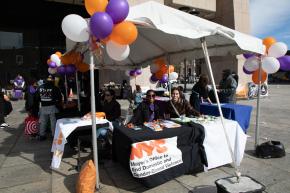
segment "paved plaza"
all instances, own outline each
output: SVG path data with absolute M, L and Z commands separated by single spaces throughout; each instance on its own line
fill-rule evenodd
M 0 193 L 44 193 L 48 192 L 59 193 L 75 192 L 75 185 L 78 173 L 74 168 L 76 165 L 77 152 L 67 147 L 59 170 L 53 172 L 50 168 L 51 156 L 51 142 L 48 140 L 40 142 L 35 140 L 30 140 L 25 137 L 23 133 L 23 121 L 26 116 L 24 110 L 24 101 L 13 102 L 14 112 L 5 120 L 10 124 L 10 128 L 0 130 Z M 290 85 L 271 85 L 269 89 L 269 96 L 261 100 L 261 116 L 260 120 L 261 130 L 261 138 L 268 138 L 281 141 L 285 145 L 286 151 L 286 156 L 282 158 L 272 159 L 260 159 L 255 157 L 253 153 L 254 147 L 254 135 L 256 111 L 256 100 L 241 100 L 237 102 L 241 104 L 252 105 L 254 108 L 252 113 L 251 124 L 247 134 L 249 135 L 245 155 L 240 168 L 243 174 L 251 176 L 266 186 L 266 193 L 290 193 L 290 104 Z M 233 174 L 234 169 L 229 166 L 225 166 L 195 175 L 184 175 L 152 189 L 149 189 L 138 183 L 131 177 L 129 172 L 121 167 L 120 165 L 109 160 L 105 160 L 99 167 L 101 186 L 99 192 L 104 193 L 130 192 L 187 193 L 215 193 L 216 189 L 214 183 L 216 179 L 229 176 Z M 119 101 L 122 105 L 122 113 L 125 113 L 128 106 L 127 101 Z M 82 152 L 82 159 L 84 160 L 91 154 L 88 152 Z

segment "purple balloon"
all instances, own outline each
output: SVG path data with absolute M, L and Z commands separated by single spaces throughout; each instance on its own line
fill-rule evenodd
M 153 74 L 150 78 L 150 82 L 151 81 L 154 83 L 158 81 L 158 80 Z
M 90 29 L 93 35 L 98 38 L 101 39 L 103 39 L 110 35 L 112 31 L 113 27 L 113 22 L 110 16 L 110 15 L 105 12 L 96 12 L 92 17 L 91 15 L 90 24 Z
M 125 0 L 110 0 L 106 8 L 106 12 L 110 15 L 112 19 L 114 24 L 120 23 L 121 22 L 128 16 L 129 10 L 129 5 L 127 1 Z
M 49 67 L 52 68 L 56 68 L 57 66 L 55 62 L 51 61 L 49 64 Z
M 129 72 L 130 76 L 135 76 L 136 74 L 135 70 L 132 70 Z
M 65 70 L 66 74 L 71 74 L 75 73 L 76 69 L 76 67 L 74 65 L 70 64 L 69 66 L 68 64 Z
M 254 72 L 248 71 L 247 68 L 246 70 L 244 66 L 243 68 L 243 72 L 246 74 L 252 74 Z
M 160 83 L 167 83 L 168 81 L 168 75 L 166 74 L 164 74 L 160 80 Z
M 277 58 L 280 63 L 280 69 L 284 71 L 290 71 L 290 56 L 283 56 L 278 58 Z
M 67 69 L 63 66 L 61 66 L 57 68 L 57 72 L 60 74 L 65 74 L 66 70 Z
M 140 69 L 136 69 L 135 71 L 137 75 L 141 75 L 142 74 L 142 70 Z
M 242 55 L 247 59 L 254 56 L 254 54 L 246 53 Z

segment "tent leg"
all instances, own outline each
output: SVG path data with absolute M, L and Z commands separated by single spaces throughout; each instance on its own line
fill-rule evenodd
M 259 144 L 259 132 L 260 128 L 259 127 L 260 111 L 260 102 L 261 86 L 261 78 L 262 74 L 261 70 L 262 72 L 261 65 L 261 57 L 259 57 L 259 74 L 258 89 L 257 104 L 256 121 L 255 138 L 255 149 Z
M 68 85 L 67 80 L 67 76 L 65 73 L 65 89 L 66 99 L 66 103 L 68 103 Z
M 75 76 L 76 74 L 76 82 L 77 94 L 78 110 L 81 111 L 80 98 L 80 86 L 78 78 L 78 73 L 77 70 Z
M 90 52 L 90 75 L 91 93 L 91 106 L 92 124 L 92 136 L 93 150 L 93 154 L 96 171 L 96 189 L 98 190 L 100 186 L 99 183 L 98 157 L 97 143 L 96 130 L 96 119 L 95 112 L 96 114 L 95 103 L 95 94 L 94 75 L 94 59 L 93 54 L 94 53 Z
M 222 123 L 223 129 L 226 139 L 226 140 L 234 166 L 237 169 L 236 159 L 235 161 L 233 150 L 230 145 L 230 141 L 226 131 L 223 114 L 221 108 L 220 102 L 219 99 L 215 85 L 215 81 L 214 79 L 210 61 L 207 47 L 206 43 L 205 38 L 201 38 L 200 41 L 201 39 L 202 48 L 205 56 L 205 60 L 207 65 L 207 68 L 210 75 L 210 79 L 213 85 L 214 92 L 218 107 L 219 112 L 221 117 L 221 121 Z M 238 173 L 237 171 L 236 173 Z

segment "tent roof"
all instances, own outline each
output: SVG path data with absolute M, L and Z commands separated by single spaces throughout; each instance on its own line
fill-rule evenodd
M 168 56 L 171 63 L 177 63 L 183 61 L 185 58 L 190 59 L 204 58 L 201 46 L 200 38 L 205 37 L 207 44 L 210 56 L 217 56 L 236 55 L 247 52 L 259 53 L 263 54 L 263 47 L 262 40 L 254 37 L 231 29 L 204 19 L 198 17 L 158 3 L 153 1 L 150 1 L 131 7 L 127 20 L 134 22 L 138 28 L 138 37 L 136 41 L 130 45 L 130 55 L 126 60 L 119 62 L 110 59 L 104 49 L 104 64 L 109 67 L 140 65 L 144 65 L 149 62 L 158 57 L 164 56 Z

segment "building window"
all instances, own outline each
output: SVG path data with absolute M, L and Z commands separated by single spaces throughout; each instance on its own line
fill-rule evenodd
M 0 49 L 16 49 L 23 48 L 23 35 L 22 33 L 10 32 L 6 32 L 0 31 Z

